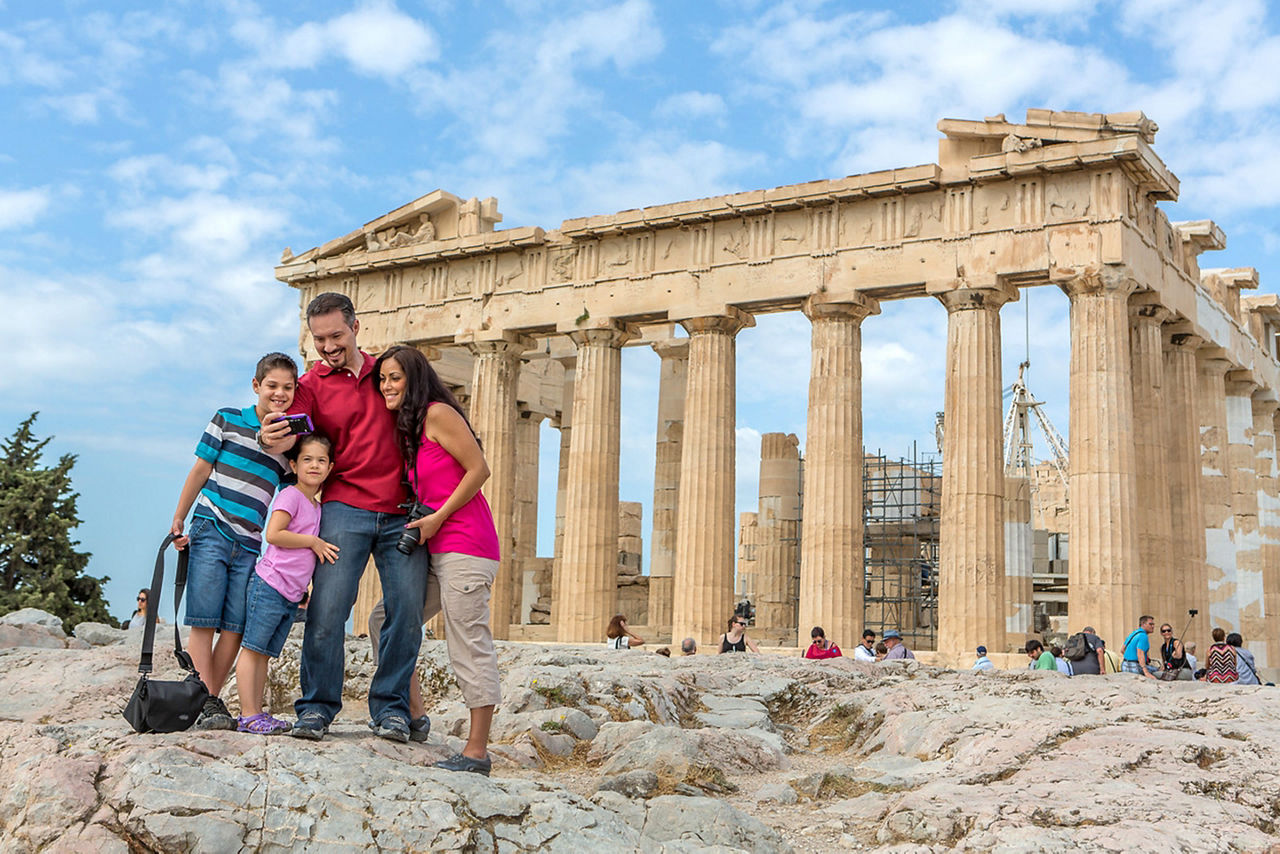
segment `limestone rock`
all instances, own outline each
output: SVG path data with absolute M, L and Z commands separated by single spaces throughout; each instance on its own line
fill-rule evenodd
M 760 787 L 755 794 L 755 800 L 760 801 L 770 801 L 782 804 L 795 804 L 798 800 L 797 791 L 791 786 L 780 783 L 772 783 Z
M 616 792 L 628 798 L 647 798 L 657 790 L 660 780 L 655 772 L 645 769 L 637 769 L 603 779 L 598 786 L 598 791 L 609 791 Z
M 0 623 L 8 625 L 19 626 L 35 625 L 43 627 L 56 637 L 66 637 L 61 619 L 40 609 L 30 608 L 23 608 L 0 617 Z
M 573 851 L 857 850 L 1264 850 L 1275 843 L 1280 786 L 1272 744 L 1280 740 L 1280 712 L 1271 688 L 1154 682 L 1128 676 L 1042 678 L 1015 671 L 978 675 L 932 668 L 821 667 L 797 658 L 738 656 L 657 661 L 657 656 L 611 656 L 601 649 L 499 643 L 505 702 L 496 711 L 493 778 L 443 774 L 429 765 L 459 748 L 467 716 L 441 644 L 424 645 L 420 672 L 435 724 L 428 744 L 397 745 L 372 737 L 364 723 L 371 665 L 367 640 L 349 638 L 343 712 L 321 744 L 224 732 L 135 736 L 118 714 L 137 678 L 136 648 L 131 640 L 82 650 L 23 646 L 0 651 L 0 850 L 273 850 L 340 847 L 424 850 Z M 296 693 L 296 636 L 272 676 L 281 695 Z M 705 725 L 719 714 L 765 715 L 774 730 Z M 177 678 L 171 655 L 161 654 L 156 678 Z M 638 704 L 645 717 L 627 720 Z
M 129 636 L 129 632 L 102 623 L 92 622 L 82 622 L 74 627 L 73 632 L 74 636 L 92 646 L 100 646 L 108 644 L 124 642 Z

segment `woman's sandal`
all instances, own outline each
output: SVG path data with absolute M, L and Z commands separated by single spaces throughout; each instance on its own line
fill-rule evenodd
M 265 735 L 273 735 L 287 733 L 292 727 L 289 722 L 275 718 L 266 712 L 256 715 L 238 718 L 237 731 Z

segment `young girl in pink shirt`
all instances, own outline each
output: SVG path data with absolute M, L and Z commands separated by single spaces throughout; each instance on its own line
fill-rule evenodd
M 267 546 L 249 581 L 246 624 L 236 669 L 241 712 L 237 722 L 238 731 L 267 735 L 286 733 L 292 725 L 262 710 L 269 658 L 278 658 L 297 615 L 298 607 L 311 581 L 317 560 L 333 563 L 339 548 L 319 538 L 320 506 L 316 496 L 333 467 L 331 442 L 320 433 L 301 437 L 289 465 L 297 477 L 297 486 L 288 486 L 276 496 L 265 533 Z

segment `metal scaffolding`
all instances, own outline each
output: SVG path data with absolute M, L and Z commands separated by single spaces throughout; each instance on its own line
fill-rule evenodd
M 911 456 L 893 460 L 878 452 L 864 456 L 863 494 L 864 498 L 864 626 L 882 635 L 885 630 L 897 628 L 910 648 L 935 649 L 938 581 L 937 575 L 942 471 L 940 456 L 933 453 L 921 454 L 913 442 Z

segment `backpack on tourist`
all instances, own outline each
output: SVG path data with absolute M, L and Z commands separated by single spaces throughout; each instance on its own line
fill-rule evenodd
M 1064 657 L 1071 661 L 1081 661 L 1094 652 L 1083 632 L 1079 632 L 1069 637 L 1066 642 L 1063 648 L 1063 653 Z

